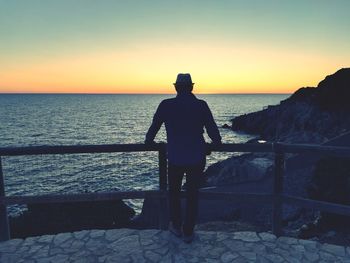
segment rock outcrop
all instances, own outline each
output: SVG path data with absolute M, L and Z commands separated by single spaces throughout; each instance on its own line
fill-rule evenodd
M 267 175 L 267 169 L 274 163 L 271 159 L 264 155 L 245 154 L 241 156 L 228 158 L 228 159 L 218 162 L 210 166 L 206 171 L 207 183 L 212 186 L 223 186 L 231 184 L 236 184 L 253 182 L 261 180 Z
M 11 238 L 21 238 L 31 236 L 53 234 L 76 231 L 87 229 L 105 229 L 127 227 L 129 226 L 131 218 L 135 215 L 135 211 L 124 203 L 122 200 L 117 200 L 113 201 L 93 201 L 66 203 L 31 204 L 28 205 L 28 210 L 24 211 L 20 216 L 14 217 L 10 217 Z
M 350 68 L 338 70 L 335 74 L 326 77 L 316 88 L 308 87 L 299 89 L 292 95 L 278 105 L 268 107 L 261 111 L 239 116 L 232 120 L 232 129 L 258 135 L 262 140 L 292 143 L 325 143 L 329 145 L 333 145 L 331 138 L 338 136 L 339 140 L 335 141 L 335 146 L 346 145 L 350 142 L 349 136 L 339 136 L 349 134 L 350 128 Z M 230 188 L 230 191 L 239 192 L 243 191 L 252 192 L 268 192 L 272 190 L 273 163 L 273 155 L 257 153 L 232 157 L 211 166 L 205 171 L 209 185 Z M 293 156 L 291 163 L 287 159 L 284 183 L 284 193 L 300 197 L 308 197 L 307 187 L 312 180 L 313 168 L 314 164 L 321 156 L 315 156 L 311 161 L 309 155 Z M 283 216 L 285 222 L 292 221 L 299 217 L 302 209 L 284 205 Z M 261 220 L 271 213 L 268 209 L 262 207 L 256 209 L 255 213 L 243 219 L 253 222 Z M 251 208 L 240 207 L 240 214 Z
M 283 101 L 278 105 L 268 107 L 264 110 L 239 116 L 232 120 L 232 129 L 259 135 L 263 139 L 271 141 L 275 141 L 299 143 L 321 143 L 350 130 L 350 68 L 344 68 L 329 76 L 319 83 L 316 88 L 308 87 L 299 89 L 287 99 Z

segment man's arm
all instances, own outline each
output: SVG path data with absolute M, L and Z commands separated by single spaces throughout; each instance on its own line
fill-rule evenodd
M 163 113 L 162 107 L 163 109 L 163 103 L 161 103 L 158 107 L 153 119 L 151 126 L 149 128 L 147 133 L 146 134 L 145 143 L 152 143 L 163 122 L 164 122 L 163 115 L 162 117 Z
M 210 137 L 213 143 L 216 144 L 221 144 L 221 138 L 220 133 L 214 119 L 210 109 L 206 102 L 204 102 L 205 112 L 205 122 L 204 124 L 209 137 Z

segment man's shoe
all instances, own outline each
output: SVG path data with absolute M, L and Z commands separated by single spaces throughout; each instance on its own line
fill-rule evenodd
M 183 237 L 183 241 L 186 243 L 191 243 L 194 239 L 195 236 L 193 232 L 191 235 L 184 235 Z
M 169 231 L 177 237 L 181 237 L 182 235 L 181 228 L 179 227 L 175 227 L 172 222 L 170 222 L 168 228 Z

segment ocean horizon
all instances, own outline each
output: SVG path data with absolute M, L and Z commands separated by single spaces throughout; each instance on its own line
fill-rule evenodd
M 42 145 L 68 145 L 130 143 L 143 143 L 145 134 L 152 120 L 153 115 L 159 103 L 164 99 L 176 96 L 175 94 L 48 94 L 37 93 L 25 94 L 2 93 L 0 97 L 1 147 L 37 146 Z M 129 190 L 149 190 L 158 188 L 158 158 L 157 153 L 149 152 L 135 153 L 72 154 L 66 155 L 19 156 L 2 158 L 6 195 L 56 194 Z M 270 105 L 274 105 L 287 98 L 289 94 L 194 94 L 199 98 L 207 101 L 219 128 L 224 143 L 243 143 L 255 137 L 223 128 L 223 124 L 230 124 L 231 119 L 240 115 L 260 110 Z M 207 158 L 207 166 L 230 157 L 233 153 L 214 153 Z M 142 200 L 129 200 L 128 203 L 139 213 L 142 206 Z M 157 142 L 166 142 L 165 130 L 163 126 L 156 139 Z M 12 207 L 10 213 L 20 213 L 21 208 Z M 206 141 L 210 142 L 209 138 L 205 135 Z

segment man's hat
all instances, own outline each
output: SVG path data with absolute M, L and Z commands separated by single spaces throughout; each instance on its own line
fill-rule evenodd
M 175 81 L 174 85 L 179 84 L 193 85 L 194 83 L 192 82 L 191 75 L 188 73 L 179 73 L 177 76 L 176 83 Z

